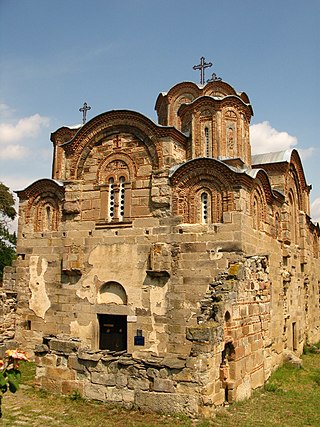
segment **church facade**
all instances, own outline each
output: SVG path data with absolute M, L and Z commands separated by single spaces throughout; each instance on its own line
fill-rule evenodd
M 45 388 L 67 394 L 77 389 L 84 397 L 114 402 L 149 410 L 208 415 L 219 405 L 248 397 L 255 388 L 263 385 L 274 369 L 282 363 L 288 352 L 301 355 L 304 344 L 320 341 L 320 292 L 319 226 L 310 220 L 309 194 L 311 187 L 307 184 L 299 155 L 296 150 L 252 156 L 249 131 L 253 112 L 248 96 L 237 92 L 228 84 L 217 78 L 205 84 L 182 82 L 158 96 L 155 107 L 158 117 L 158 125 L 138 112 L 123 110 L 104 112 L 77 129 L 62 127 L 51 135 L 54 149 L 52 179 L 39 180 L 18 193 L 20 202 L 17 259 L 14 267 L 7 269 L 4 285 L 17 292 L 18 303 L 16 316 L 15 339 L 36 355 L 38 384 Z

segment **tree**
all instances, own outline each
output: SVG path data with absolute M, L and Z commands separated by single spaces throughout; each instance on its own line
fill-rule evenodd
M 16 217 L 16 211 L 14 207 L 15 202 L 13 196 L 8 188 L 4 184 L 0 182 L 0 281 L 2 280 L 3 270 L 6 265 L 10 265 L 15 257 L 16 235 L 13 231 L 13 233 L 9 230 L 9 226 L 10 222 Z

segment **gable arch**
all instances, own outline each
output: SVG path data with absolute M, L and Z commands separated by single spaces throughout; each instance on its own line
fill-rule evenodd
M 46 179 L 36 181 L 25 189 L 17 192 L 17 194 L 21 202 L 27 201 L 24 211 L 25 221 L 26 224 L 33 223 L 33 227 L 34 231 L 53 231 L 57 230 L 61 216 L 61 210 L 64 197 L 64 189 L 62 185 L 54 180 Z
M 187 162 L 175 171 L 171 178 L 172 185 L 175 187 L 173 193 L 174 194 L 172 202 L 174 215 L 182 216 L 185 223 L 201 223 L 203 204 L 202 194 L 207 193 L 207 198 L 208 218 L 208 223 L 222 222 L 223 212 L 233 209 L 233 193 L 231 190 L 231 183 L 233 179 L 228 180 L 232 175 L 228 167 L 213 159 L 200 158 Z
M 266 221 L 267 203 L 264 190 L 260 184 L 256 183 L 251 194 L 250 207 L 251 205 L 251 212 L 253 228 L 257 230 L 262 230 L 262 223 Z
M 82 127 L 72 140 L 64 144 L 63 147 L 70 163 L 69 170 L 69 179 L 80 179 L 83 166 L 93 147 L 99 144 L 101 140 L 113 134 L 126 133 L 133 135 L 144 145 L 151 163 L 154 168 L 159 168 L 162 157 L 162 152 L 161 145 L 156 143 L 161 135 L 161 129 L 156 126 L 151 120 L 139 113 L 125 110 L 118 110 L 104 113 L 96 117 Z

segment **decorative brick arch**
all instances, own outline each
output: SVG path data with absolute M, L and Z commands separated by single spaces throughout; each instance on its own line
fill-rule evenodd
M 252 216 L 253 224 L 253 228 L 257 230 L 262 230 L 262 223 L 266 221 L 267 213 L 267 205 L 271 203 L 273 198 L 272 190 L 270 184 L 270 182 L 264 170 L 259 170 L 256 176 L 251 190 L 250 203 L 250 215 Z
M 265 200 L 263 192 L 259 186 L 256 186 L 252 193 L 251 194 L 251 199 L 250 203 L 253 229 L 260 230 L 262 229 L 262 222 L 265 221 L 266 213 L 266 207 Z
M 84 163 L 90 152 L 94 146 L 99 144 L 100 140 L 113 134 L 117 134 L 122 132 L 131 134 L 138 138 L 145 147 L 151 163 L 154 168 L 161 166 L 162 158 L 162 149 L 161 144 L 157 144 L 157 140 L 166 134 L 172 133 L 172 129 L 163 129 L 154 124 L 151 120 L 139 113 L 123 110 L 104 113 L 96 117 L 86 124 L 75 136 L 72 140 L 64 144 L 63 147 L 70 163 L 69 170 L 69 179 L 80 179 Z M 175 133 L 179 136 L 177 131 Z
M 287 172 L 286 177 L 286 182 L 285 187 L 287 195 L 291 189 L 295 195 L 297 204 L 297 208 L 304 211 L 308 213 L 308 208 L 305 195 L 309 193 L 310 190 L 307 184 L 301 162 L 300 157 L 297 151 L 293 150 L 291 154 L 290 161 Z
M 110 155 L 101 162 L 98 168 L 97 172 L 97 176 L 96 180 L 98 184 L 104 184 L 108 182 L 108 178 L 112 176 L 113 171 L 118 170 L 120 174 L 122 168 L 127 180 L 134 180 L 137 174 L 136 167 L 132 159 L 129 155 L 122 153 L 115 153 Z M 114 165 L 117 161 L 120 165 Z M 122 163 L 123 167 L 120 167 Z
M 182 216 L 185 223 L 201 223 L 201 197 L 204 192 L 208 195 L 208 207 L 210 210 L 208 217 L 208 222 L 212 223 L 221 222 L 223 213 L 234 208 L 232 185 L 233 178 L 232 173 L 227 166 L 213 159 L 200 158 L 190 161 L 178 168 L 171 177 L 171 182 L 174 187 L 173 194 L 174 194 L 172 202 L 174 215 Z
M 59 202 L 48 194 L 43 196 L 38 196 L 34 201 L 31 210 L 30 210 L 33 220 L 34 232 L 45 231 L 57 231 L 59 223 L 60 215 Z
M 26 224 L 33 222 L 34 231 L 54 231 L 58 229 L 59 223 L 61 216 L 62 204 L 64 197 L 64 188 L 54 180 L 44 179 L 35 182 L 29 186 L 24 190 L 17 192 L 20 201 L 26 200 L 28 201 L 24 212 Z
M 217 81 L 208 82 L 208 84 L 204 87 L 203 91 L 203 95 L 211 96 L 215 96 L 219 97 L 231 95 L 237 95 L 236 91 L 228 83 L 221 81 L 215 80 Z

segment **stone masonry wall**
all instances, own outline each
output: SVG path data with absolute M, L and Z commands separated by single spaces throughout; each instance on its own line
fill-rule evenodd
M 38 369 L 37 374 L 39 386 L 65 394 L 77 390 L 85 397 L 119 403 L 153 411 L 208 415 L 226 400 L 230 402 L 248 397 L 253 389 L 263 384 L 270 372 L 267 368 L 268 350 L 268 332 L 270 324 L 270 286 L 267 257 L 240 258 L 230 266 L 228 272 L 219 276 L 210 286 L 202 301 L 195 326 L 187 328 L 185 337 L 190 342 L 191 350 L 188 354 L 174 354 L 158 355 L 142 351 L 134 353 L 84 350 L 79 339 L 66 339 L 62 337 L 45 337 L 43 343 L 36 347 Z

